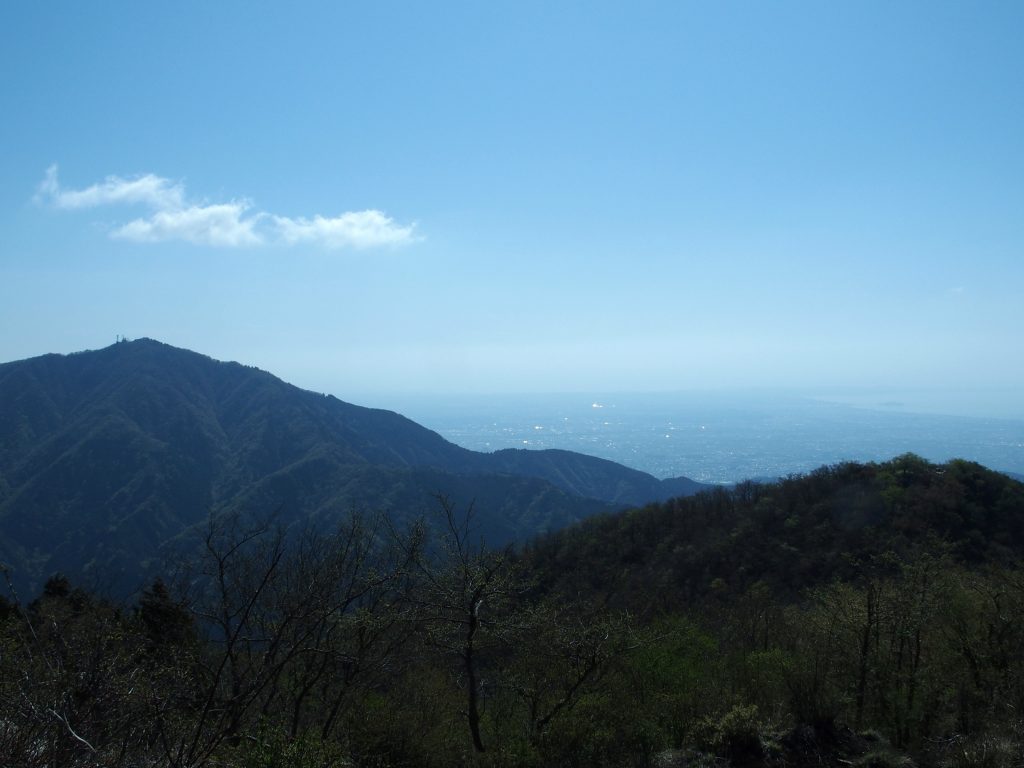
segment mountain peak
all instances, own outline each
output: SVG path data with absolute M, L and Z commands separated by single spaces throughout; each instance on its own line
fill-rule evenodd
M 397 413 L 362 407 L 297 388 L 261 370 L 221 361 L 147 337 L 69 355 L 50 355 L 0 365 L 0 561 L 15 566 L 20 583 L 35 589 L 50 572 L 99 573 L 124 581 L 138 575 L 140 560 L 155 558 L 161 546 L 201 524 L 210 516 L 240 509 L 255 515 L 276 513 L 288 520 L 315 519 L 327 522 L 353 510 L 385 510 L 404 518 L 419 516 L 439 493 L 457 494 L 457 502 L 487 511 L 482 533 L 497 544 L 562 526 L 615 504 L 638 504 L 681 492 L 679 487 L 614 463 L 566 451 L 477 453 L 460 447 Z

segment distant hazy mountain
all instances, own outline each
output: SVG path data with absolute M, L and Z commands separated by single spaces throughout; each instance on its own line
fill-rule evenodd
M 544 450 L 504 449 L 485 455 L 491 470 L 541 478 L 564 490 L 581 496 L 597 498 L 612 502 L 636 505 L 652 500 L 690 495 L 709 487 L 685 477 L 659 480 L 646 473 L 626 467 L 611 461 L 569 451 L 553 449 Z
M 703 486 L 683 477 L 664 481 L 611 462 L 566 451 L 503 451 L 489 455 L 463 449 L 394 412 L 360 407 L 295 387 L 259 370 L 144 339 L 66 356 L 50 355 L 0 365 L 0 560 L 12 567 L 16 584 L 33 591 L 51 572 L 90 573 L 101 583 L 126 585 L 166 542 L 206 520 L 209 514 L 239 508 L 258 514 L 276 513 L 286 521 L 311 515 L 322 520 L 355 509 L 413 516 L 430 508 L 432 494 L 445 493 L 462 506 L 475 501 L 481 532 L 497 544 L 565 525 L 613 505 L 637 504 L 695 492 Z

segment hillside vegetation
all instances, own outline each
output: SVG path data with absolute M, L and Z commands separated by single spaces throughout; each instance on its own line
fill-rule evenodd
M 399 528 L 382 518 L 353 516 L 332 532 L 286 530 L 235 515 L 211 520 L 204 529 L 202 554 L 185 572 L 153 583 L 134 606 L 116 606 L 57 577 L 28 605 L 0 603 L 0 753 L 23 766 L 493 766 L 937 766 L 1010 768 L 1022 764 L 1024 700 L 1024 484 L 964 461 L 934 465 L 910 454 L 882 464 L 845 464 L 767 485 L 750 484 L 591 520 L 540 539 L 520 554 L 481 546 L 474 512 L 441 498 L 430 525 Z
M 851 581 L 864 577 L 865 569 L 884 569 L 883 562 L 911 562 L 925 552 L 970 567 L 1013 565 L 1024 553 L 1024 484 L 972 462 L 954 460 L 938 466 L 910 453 L 883 464 L 844 463 L 768 484 L 745 482 L 731 490 L 721 489 L 639 508 L 624 514 L 602 515 L 537 541 L 527 560 L 552 586 L 568 593 L 598 594 L 611 603 L 649 614 L 741 595 L 756 586 L 791 601 L 808 589 L 834 580 Z

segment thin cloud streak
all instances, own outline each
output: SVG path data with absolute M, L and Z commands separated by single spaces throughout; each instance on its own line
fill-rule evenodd
M 142 204 L 158 209 L 181 208 L 184 204 L 184 191 L 182 186 L 150 173 L 131 180 L 109 175 L 102 183 L 92 185 L 82 190 L 66 190 L 59 185 L 57 165 L 52 165 L 47 170 L 43 181 L 40 185 L 36 199 L 50 202 L 60 209 L 78 209 L 115 204 Z
M 50 204 L 61 210 L 74 210 L 117 205 L 140 205 L 150 209 L 151 213 L 114 228 L 110 233 L 111 238 L 144 243 L 183 241 L 199 245 L 234 248 L 268 245 L 310 245 L 327 249 L 390 247 L 406 245 L 422 239 L 414 233 L 415 225 L 401 225 L 379 210 L 346 212 L 334 217 L 291 218 L 253 210 L 251 204 L 244 200 L 225 203 L 203 204 L 188 201 L 182 184 L 151 174 L 130 178 L 109 175 L 104 181 L 79 190 L 62 188 L 59 181 L 57 165 L 48 168 L 35 196 L 37 202 Z
M 303 218 L 274 217 L 273 221 L 283 241 L 291 244 L 300 243 L 318 243 L 330 248 L 342 248 L 346 247 L 365 248 L 406 244 L 415 241 L 414 226 L 402 226 L 380 211 L 368 210 L 359 212 L 348 212 L 332 219 L 317 215 L 311 220 Z

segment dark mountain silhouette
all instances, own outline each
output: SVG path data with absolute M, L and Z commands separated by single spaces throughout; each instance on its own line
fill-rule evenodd
M 710 487 L 685 477 L 659 480 L 641 471 L 630 469 L 611 461 L 565 450 L 550 449 L 546 450 L 506 449 L 486 455 L 489 467 L 494 471 L 541 478 L 566 491 L 581 496 L 598 498 L 611 502 L 634 505 L 657 499 L 662 500 L 678 496 L 687 496 Z
M 71 355 L 49 355 L 0 365 L 0 560 L 11 566 L 17 585 L 33 590 L 56 569 L 126 584 L 159 552 L 160 545 L 205 522 L 210 515 L 240 508 L 257 515 L 276 514 L 286 522 L 311 516 L 326 522 L 353 509 L 386 511 L 397 516 L 416 516 L 429 508 L 433 494 L 444 493 L 463 506 L 475 501 L 481 533 L 496 544 L 555 529 L 615 505 L 637 504 L 697 491 L 703 486 L 685 478 L 662 481 L 612 462 L 565 451 L 476 453 L 459 447 L 397 413 L 354 405 L 295 387 L 259 370 L 144 339 Z

